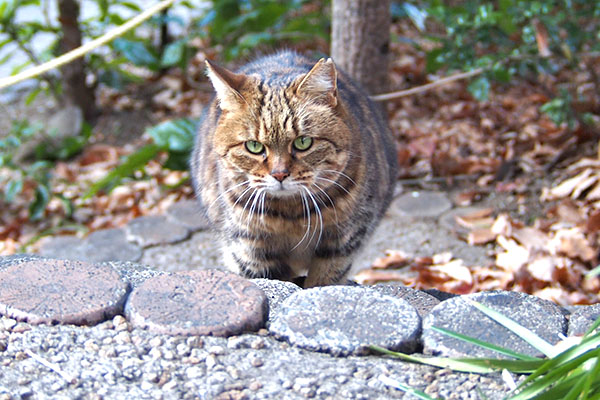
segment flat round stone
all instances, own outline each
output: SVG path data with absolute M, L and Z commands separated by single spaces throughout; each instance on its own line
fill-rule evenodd
M 208 229 L 211 225 L 203 210 L 198 201 L 192 200 L 185 200 L 172 204 L 166 211 L 166 216 L 194 232 Z
M 392 202 L 390 208 L 392 212 L 395 211 L 402 216 L 417 217 L 436 217 L 448 210 L 452 207 L 452 203 L 448 198 L 446 194 L 440 192 L 420 191 L 412 191 L 404 194 Z
M 567 322 L 563 312 L 560 307 L 553 303 L 534 296 L 518 292 L 502 291 L 491 291 L 455 297 L 444 301 L 432 309 L 424 319 L 422 338 L 425 354 L 441 355 L 447 357 L 491 357 L 508 358 L 501 354 L 444 334 L 433 329 L 433 327 L 443 328 L 456 332 L 518 352 L 533 356 L 542 356 L 537 350 L 509 330 L 493 320 L 467 302 L 466 298 L 481 303 L 509 318 L 530 330 L 551 344 L 556 344 L 567 331 Z
M 117 314 L 122 312 L 128 289 L 127 283 L 123 281 L 117 271 L 109 266 L 76 261 L 45 259 L 38 259 L 6 265 L 0 271 L 0 314 L 16 319 L 36 324 L 67 324 L 90 325 L 108 319 Z
M 251 279 L 251 281 L 264 291 L 267 297 L 269 306 L 269 323 L 275 314 L 276 311 L 284 300 L 292 294 L 302 289 L 301 287 L 291 282 L 276 280 L 259 278 L 257 279 Z
M 158 216 L 144 216 L 136 218 L 129 222 L 126 226 L 127 239 L 136 243 L 143 247 L 153 246 L 154 245 L 175 243 L 184 240 L 189 236 L 190 232 L 187 228 L 168 219 L 164 215 Z
M 269 327 L 270 332 L 296 346 L 314 351 L 327 352 L 337 356 L 369 353 L 369 345 L 375 345 L 389 349 L 410 352 L 414 351 L 418 345 L 421 321 L 417 311 L 405 300 L 384 295 L 365 287 L 337 286 L 329 286 L 309 289 L 296 292 L 283 301 Z
M 61 235 L 45 238 L 44 239 L 39 250 L 39 254 L 45 257 L 63 259 L 78 260 L 82 261 L 85 256 L 85 252 L 81 249 L 84 243 L 83 239 L 70 235 Z
M 410 303 L 417 311 L 422 319 L 432 309 L 441 302 L 440 301 L 428 293 L 398 284 L 386 283 L 381 283 L 369 287 L 372 289 L 382 294 L 391 296 L 403 299 Z
M 84 240 L 82 247 L 85 256 L 84 260 L 91 262 L 118 261 L 138 261 L 142 256 L 142 251 L 141 247 L 133 243 L 127 242 L 125 231 L 121 229 L 116 228 L 114 229 L 106 229 L 93 232 Z
M 264 327 L 268 312 L 268 304 L 264 292 L 254 284 L 234 274 L 213 269 L 160 275 L 149 279 L 133 290 L 126 304 L 125 311 L 128 318 L 133 325 L 156 333 L 176 335 L 200 335 L 229 336 L 245 332 L 252 332 Z

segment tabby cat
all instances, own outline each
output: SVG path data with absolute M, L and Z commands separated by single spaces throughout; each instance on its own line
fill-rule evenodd
M 230 269 L 246 277 L 259 277 L 287 280 L 306 274 L 304 287 L 336 284 L 344 280 L 358 251 L 373 231 L 390 202 L 396 177 L 396 152 L 386 124 L 378 108 L 348 76 L 337 70 L 331 59 L 322 59 L 315 63 L 297 53 L 286 51 L 257 59 L 234 73 L 207 61 L 207 72 L 216 92 L 216 98 L 204 111 L 192 160 L 192 173 L 195 189 L 215 227 L 221 232 L 224 261 Z

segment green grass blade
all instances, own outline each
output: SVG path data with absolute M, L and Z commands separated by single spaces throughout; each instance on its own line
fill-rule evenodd
M 584 335 L 584 337 L 587 337 L 593 334 L 595 330 L 599 328 L 600 326 L 600 318 L 598 318 L 588 329 Z M 599 335 L 600 335 L 600 333 L 595 333 Z
M 521 360 L 539 360 L 539 358 L 515 352 L 509 349 L 504 348 L 494 344 L 487 342 L 456 332 L 443 328 L 433 326 L 432 328 L 433 330 L 444 334 L 451 337 L 459 339 L 502 354 Z
M 598 382 L 600 375 L 600 358 L 598 355 L 593 363 L 593 366 L 588 374 L 586 375 L 585 380 L 583 387 L 581 391 L 582 395 L 582 398 L 587 398 L 591 390 L 593 390 L 593 384 L 596 383 L 599 387 Z
M 492 319 L 507 328 L 548 357 L 552 357 L 556 355 L 556 351 L 553 345 L 543 339 L 530 330 L 522 326 L 509 318 L 490 308 L 480 303 L 467 299 L 463 299 L 468 303 L 472 305 Z
M 516 360 L 496 359 L 474 358 L 454 358 L 432 357 L 425 357 L 405 354 L 388 350 L 377 346 L 369 346 L 372 350 L 408 361 L 432 366 L 442 368 L 448 368 L 456 371 L 485 374 L 495 372 L 502 369 L 507 369 L 513 372 L 520 373 L 530 373 L 540 367 L 545 361 L 541 359 L 531 360 Z
M 571 382 L 578 374 L 583 373 L 579 367 L 590 358 L 598 356 L 597 352 L 591 351 L 562 364 L 550 370 L 547 374 L 540 376 L 539 371 L 537 371 L 526 379 L 519 387 L 519 395 L 518 395 L 510 400 L 522 400 L 532 398 L 531 396 L 542 392 L 555 383 L 558 388 L 566 382 Z M 536 379 L 531 377 L 536 377 Z
M 384 375 L 379 376 L 379 380 L 386 385 L 400 390 L 404 392 L 409 393 L 415 396 L 420 399 L 425 400 L 439 400 L 430 396 L 423 392 L 413 388 L 398 381 Z

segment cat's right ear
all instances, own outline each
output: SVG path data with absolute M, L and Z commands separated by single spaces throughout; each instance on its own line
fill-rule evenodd
M 239 108 L 241 104 L 245 104 L 245 100 L 240 91 L 242 87 L 248 78 L 247 75 L 234 73 L 211 62 L 206 59 L 206 72 L 216 92 L 220 107 L 223 110 L 231 110 Z

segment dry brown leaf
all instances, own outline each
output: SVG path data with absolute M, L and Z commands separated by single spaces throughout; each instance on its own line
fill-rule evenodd
M 497 237 L 497 243 L 506 250 L 502 253 L 496 254 L 496 264 L 497 266 L 513 273 L 517 272 L 522 267 L 529 261 L 530 253 L 527 249 L 511 239 L 509 239 L 502 235 Z
M 596 250 L 591 246 L 580 228 L 574 227 L 576 228 L 558 230 L 550 242 L 548 247 L 551 254 L 564 254 L 572 258 L 577 258 L 586 262 L 590 262 L 596 258 Z
M 468 233 L 467 238 L 467 243 L 471 245 L 482 245 L 491 242 L 495 240 L 497 235 L 489 228 L 480 228 L 472 230 Z
M 547 249 L 548 244 L 550 239 L 546 234 L 538 229 L 530 227 L 525 227 L 521 228 L 512 230 L 512 237 L 514 238 L 530 252 L 535 251 L 539 251 Z
M 557 186 L 543 192 L 542 195 L 542 200 L 554 200 L 570 196 L 579 185 L 586 182 L 588 178 L 592 175 L 593 171 L 590 167 L 575 176 L 564 181 Z
M 545 282 L 553 282 L 556 266 L 553 258 L 548 256 L 543 256 L 545 257 L 536 258 L 526 266 L 527 270 L 535 279 Z
M 380 270 L 370 269 L 366 269 L 358 272 L 354 277 L 357 283 L 365 285 L 374 284 L 379 282 L 394 281 L 403 281 L 404 274 L 398 271 Z
M 372 268 L 377 269 L 382 269 L 399 268 L 407 265 L 411 258 L 404 252 L 400 250 L 386 250 L 386 257 L 377 258 L 372 264 Z

